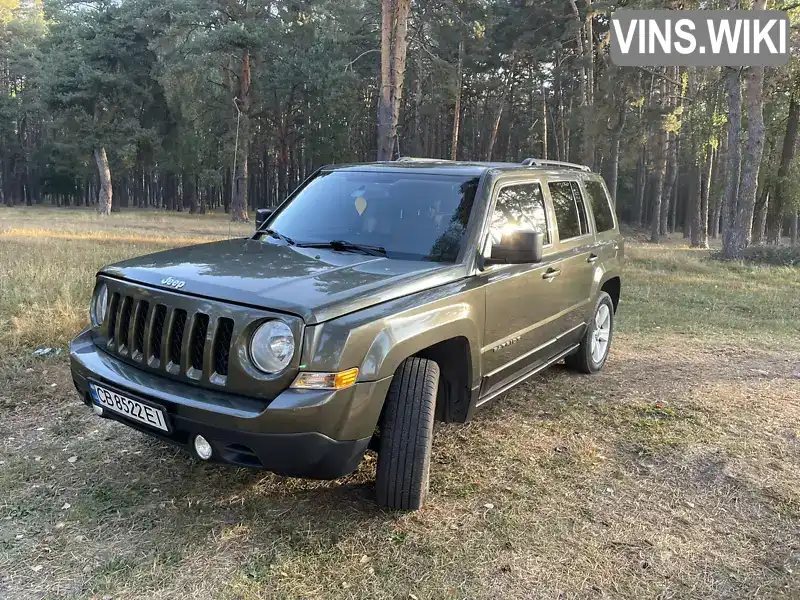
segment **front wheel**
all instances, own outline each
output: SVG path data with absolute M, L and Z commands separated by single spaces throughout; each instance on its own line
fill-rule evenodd
M 583 338 L 578 349 L 572 354 L 566 357 L 566 363 L 569 368 L 583 373 L 590 374 L 596 373 L 602 369 L 608 356 L 613 336 L 614 310 L 613 303 L 608 293 L 601 291 L 598 298 L 592 318 L 588 324 Z
M 429 484 L 429 472 L 435 410 L 440 371 L 437 362 L 412 356 L 403 362 L 395 373 L 387 395 L 380 431 L 376 488 L 378 505 L 388 508 L 403 510 L 415 510 L 421 508 L 427 495 Z

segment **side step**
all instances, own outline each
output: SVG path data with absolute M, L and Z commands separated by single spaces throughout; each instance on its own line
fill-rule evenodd
M 530 371 L 525 372 L 514 380 L 504 385 L 500 388 L 491 392 L 477 401 L 476 408 L 480 407 L 519 384 L 550 366 L 575 350 L 579 348 L 579 344 L 575 344 L 555 356 L 549 360 Z

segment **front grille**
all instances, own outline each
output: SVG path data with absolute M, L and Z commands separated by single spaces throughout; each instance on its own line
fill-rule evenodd
M 177 308 L 173 309 L 164 304 L 152 304 L 147 300 L 115 292 L 111 297 L 107 327 L 106 347 L 111 351 L 135 361 L 172 374 L 199 380 L 205 375 L 212 384 L 226 385 L 229 357 L 235 323 L 233 319 L 221 316 L 212 323 L 212 316 L 203 312 L 188 314 L 186 310 Z M 205 354 L 206 340 L 210 327 L 215 327 L 210 366 L 205 364 Z M 184 344 L 186 335 L 190 336 L 188 343 Z
M 282 318 L 296 326 L 299 320 L 285 315 L 279 316 L 267 310 L 245 307 L 209 299 L 199 299 L 172 291 L 164 291 L 150 286 L 133 284 L 110 278 L 103 278 L 110 288 L 108 316 L 103 326 L 94 328 L 95 343 L 110 354 L 145 371 L 206 388 L 226 391 L 230 393 L 256 397 L 261 401 L 270 401 L 290 384 L 297 372 L 294 366 L 279 377 L 271 379 L 255 377 L 261 385 L 253 394 L 253 377 L 247 364 L 240 364 L 240 360 L 248 360 L 242 345 L 253 327 L 268 318 Z M 296 335 L 302 335 L 302 330 L 297 330 Z

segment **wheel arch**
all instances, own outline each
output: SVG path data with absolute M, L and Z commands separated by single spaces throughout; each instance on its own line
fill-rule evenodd
M 611 275 L 602 282 L 600 287 L 600 291 L 605 291 L 611 298 L 615 314 L 619 306 L 621 291 L 621 279 L 619 275 Z
M 392 376 L 405 360 L 414 356 L 431 360 L 438 364 L 440 371 L 440 384 L 436 418 L 448 422 L 465 422 L 469 417 L 473 390 L 479 384 L 475 380 L 479 372 L 480 350 L 476 321 L 465 313 L 461 318 L 449 321 L 439 320 L 438 325 L 426 327 L 413 327 L 414 331 L 406 331 L 407 336 L 403 335 L 403 327 L 396 327 L 390 324 L 379 333 L 368 352 L 363 364 L 374 370 L 372 376 L 377 379 Z
M 439 389 L 436 410 L 436 419 L 445 422 L 464 422 L 468 420 L 472 391 L 472 379 L 473 367 L 469 340 L 464 336 L 457 336 L 434 344 L 417 352 L 416 356 L 434 361 L 438 364 L 440 371 Z

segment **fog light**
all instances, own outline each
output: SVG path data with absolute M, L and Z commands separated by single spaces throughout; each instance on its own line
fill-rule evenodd
M 92 404 L 92 409 L 94 413 L 95 414 L 99 416 L 103 416 L 104 411 L 102 407 L 96 404 Z
M 198 456 L 203 460 L 207 460 L 211 457 L 213 450 L 209 442 L 201 435 L 197 435 L 194 440 L 194 447 Z

